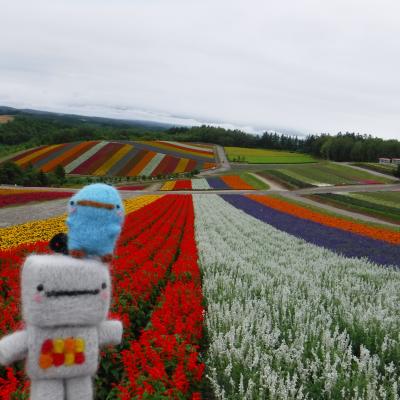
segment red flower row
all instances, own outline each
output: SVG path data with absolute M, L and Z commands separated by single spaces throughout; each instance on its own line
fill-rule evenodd
M 152 393 L 156 390 L 169 398 L 200 398 L 197 388 L 200 382 L 204 366 L 198 362 L 198 347 L 202 331 L 203 310 L 196 246 L 194 240 L 194 214 L 191 196 L 172 196 L 162 198 L 128 215 L 117 247 L 112 269 L 115 290 L 113 314 L 124 322 L 123 358 L 116 349 L 107 351 L 111 356 L 113 372 L 104 377 L 100 376 L 100 387 L 115 386 L 121 398 L 136 398 L 141 398 L 144 393 Z M 20 246 L 11 250 L 0 252 L 0 337 L 19 328 L 19 268 L 26 254 L 32 252 L 47 253 L 47 243 L 38 242 L 34 244 Z M 0 369 L 1 398 L 8 399 L 26 391 L 27 385 L 20 372 L 14 369 Z M 166 373 L 159 376 L 160 380 L 155 380 L 158 369 L 157 365 Z M 143 331 L 149 320 L 151 315 L 151 327 Z M 129 362 L 130 357 L 140 363 L 136 365 Z M 153 314 L 154 304 L 159 304 Z M 153 357 L 160 364 L 153 364 Z M 106 365 L 107 359 L 103 359 L 102 364 Z M 135 365 L 140 369 L 131 370 Z M 119 376 L 115 371 L 123 371 Z
M 190 190 L 192 189 L 192 185 L 191 180 L 177 180 L 175 183 L 173 190 Z
M 202 335 L 203 313 L 200 273 L 197 262 L 197 250 L 194 238 L 194 214 L 192 202 L 190 202 L 190 208 L 186 222 L 183 236 L 180 246 L 180 254 L 171 271 L 172 277 L 165 290 L 158 298 L 159 306 L 152 314 L 149 327 L 143 331 L 139 339 L 130 342 L 129 349 L 125 350 L 122 357 L 126 376 L 125 380 L 118 386 L 120 393 L 119 397 L 124 400 L 135 398 L 139 399 L 152 397 L 157 398 L 184 399 L 202 399 L 198 389 L 202 379 L 205 364 L 199 362 L 199 346 Z
M 27 254 L 35 252 L 45 253 L 49 251 L 47 243 L 43 242 L 38 242 L 34 244 L 25 244 L 10 250 L 0 250 L 0 338 L 5 334 L 16 330 L 21 329 L 20 310 L 20 266 Z M 19 398 L 18 395 L 27 391 L 28 385 L 22 372 L 15 368 L 2 369 L 0 366 L 0 399 L 8 400 L 12 398 Z
M 52 200 L 69 197 L 74 193 L 70 192 L 49 192 L 51 191 L 46 192 L 34 191 L 35 192 L 20 193 L 0 195 L 0 207 L 5 207 L 5 206 L 22 204 L 30 202 Z

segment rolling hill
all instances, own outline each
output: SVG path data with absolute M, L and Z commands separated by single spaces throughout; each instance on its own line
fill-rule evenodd
M 47 172 L 51 172 L 59 165 L 63 166 L 67 174 L 80 175 L 113 176 L 163 176 L 175 173 L 191 172 L 196 169 L 200 170 L 209 169 L 215 167 L 215 158 L 213 146 L 202 145 L 190 143 L 181 143 L 170 141 L 85 141 L 42 146 L 30 149 L 9 159 L 24 168 L 29 165 Z

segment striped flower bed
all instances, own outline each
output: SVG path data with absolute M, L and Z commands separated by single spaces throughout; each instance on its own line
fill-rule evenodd
M 343 229 L 327 225 L 294 214 L 289 212 L 293 205 L 288 203 L 287 211 L 279 210 L 252 198 L 253 196 L 246 197 L 239 195 L 224 195 L 223 197 L 227 202 L 244 211 L 248 214 L 280 230 L 319 246 L 329 249 L 349 257 L 354 257 L 365 258 L 382 265 L 393 265 L 400 266 L 400 247 L 392 242 L 383 240 L 375 239 L 369 236 L 360 235 L 349 230 Z M 382 238 L 391 238 L 396 241 L 400 239 L 400 234 L 392 231 L 385 231 Z M 342 227 L 347 227 L 348 222 L 344 220 Z M 364 226 L 366 232 L 373 228 Z
M 156 398 L 202 399 L 199 390 L 203 375 L 204 365 L 199 362 L 199 345 L 202 335 L 203 308 L 196 248 L 194 240 L 194 216 L 192 199 L 188 196 L 169 196 L 150 203 L 127 216 L 117 249 L 112 269 L 114 284 L 114 299 L 113 316 L 122 320 L 124 324 L 124 340 L 119 349 L 106 349 L 103 354 L 96 383 L 96 394 L 98 398 L 106 398 L 112 390 L 115 399 Z M 27 252 L 49 253 L 46 242 L 36 242 L 31 244 L 23 244 L 0 252 L 0 309 L 2 316 L 0 320 L 0 337 L 11 330 L 19 329 L 19 268 Z M 28 387 L 20 368 L 0 368 L 0 395 L 2 399 L 26 398 Z M 111 361 L 114 370 L 108 369 Z M 138 203 L 143 204 L 139 198 Z
M 209 185 L 214 189 L 221 189 L 230 190 L 228 189 L 237 190 L 256 190 L 253 186 L 244 181 L 241 177 L 234 175 L 227 175 L 225 176 L 207 178 Z
M 398 295 L 400 291 L 400 272 L 379 266 L 366 260 L 350 259 L 304 241 L 275 228 L 249 215 L 227 203 L 215 195 L 194 195 L 196 238 L 203 281 L 203 291 L 207 304 L 205 320 L 209 343 L 209 348 L 205 354 L 206 374 L 211 382 L 214 399 L 371 399 L 382 400 L 399 398 L 400 368 L 398 361 L 400 346 L 400 313 L 398 305 Z M 265 207 L 245 197 L 233 196 L 235 205 L 240 197 L 255 209 Z
M 255 190 L 255 188 L 246 182 L 239 176 L 226 176 L 207 178 L 195 178 L 191 180 L 191 188 L 188 180 L 180 180 L 166 182 L 169 184 L 164 184 L 161 190 L 167 191 L 180 190 L 207 190 L 211 189 L 232 190 Z
M 263 204 L 263 196 L 205 195 L 142 196 L 124 201 L 127 214 L 112 266 L 114 285 L 112 315 L 124 323 L 124 338 L 121 347 L 104 349 L 96 380 L 96 398 L 129 400 L 164 399 L 196 400 L 207 399 L 258 399 L 271 398 L 280 399 L 395 399 L 399 389 L 400 314 L 398 302 L 400 287 L 400 271 L 382 265 L 398 266 L 399 254 L 390 253 L 390 248 L 380 248 L 378 242 L 394 247 L 399 245 L 373 239 L 339 224 L 336 228 L 311 219 L 312 215 L 295 216 L 295 210 L 278 210 L 278 204 Z M 38 221 L 0 230 L 0 335 L 20 328 L 19 291 L 19 267 L 27 253 L 48 253 L 47 241 L 56 233 L 65 230 L 65 215 L 44 221 Z M 8 368 L 0 367 L 0 399 L 27 399 L 29 389 L 19 366 Z M 386 257 L 378 265 L 357 254 L 348 254 L 340 247 L 329 249 L 335 236 L 336 244 L 357 250 L 357 238 L 373 257 L 379 252 Z M 310 230 L 319 240 L 313 244 L 307 234 Z M 339 232 L 351 234 L 344 238 Z
M 165 191 L 173 191 L 186 190 L 190 190 L 192 189 L 192 185 L 191 180 L 172 180 L 174 181 L 169 181 L 164 183 L 160 190 Z
M 105 176 L 164 176 L 179 173 L 191 172 L 195 169 L 204 170 L 216 167 L 213 147 L 207 148 L 193 144 L 161 141 L 139 141 L 135 142 L 119 141 L 88 141 L 90 142 L 68 143 L 47 146 L 43 146 L 29 150 L 11 159 L 23 168 L 30 164 L 36 168 L 41 169 L 45 172 L 53 171 L 60 164 L 68 174 Z

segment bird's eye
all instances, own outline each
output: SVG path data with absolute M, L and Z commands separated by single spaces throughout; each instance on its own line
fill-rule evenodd
M 116 205 L 116 208 L 119 209 L 120 209 L 120 205 Z
M 73 206 L 75 204 L 74 201 L 70 201 L 70 205 Z
M 39 284 L 37 287 L 37 291 L 41 292 L 42 290 L 43 292 L 44 288 L 43 284 Z
M 101 286 L 102 289 L 106 289 L 107 287 L 107 285 L 104 281 Z

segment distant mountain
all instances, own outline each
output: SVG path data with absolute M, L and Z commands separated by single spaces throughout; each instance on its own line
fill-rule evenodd
M 28 109 L 19 109 L 0 105 L 0 115 L 9 115 L 7 114 L 17 115 L 38 116 L 44 118 L 49 118 L 55 120 L 62 120 L 72 122 L 82 122 L 119 127 L 144 127 L 148 129 L 161 130 L 166 130 L 175 125 L 170 124 L 150 121 L 138 120 L 120 119 L 89 116 L 84 116 L 73 114 L 68 114 Z

